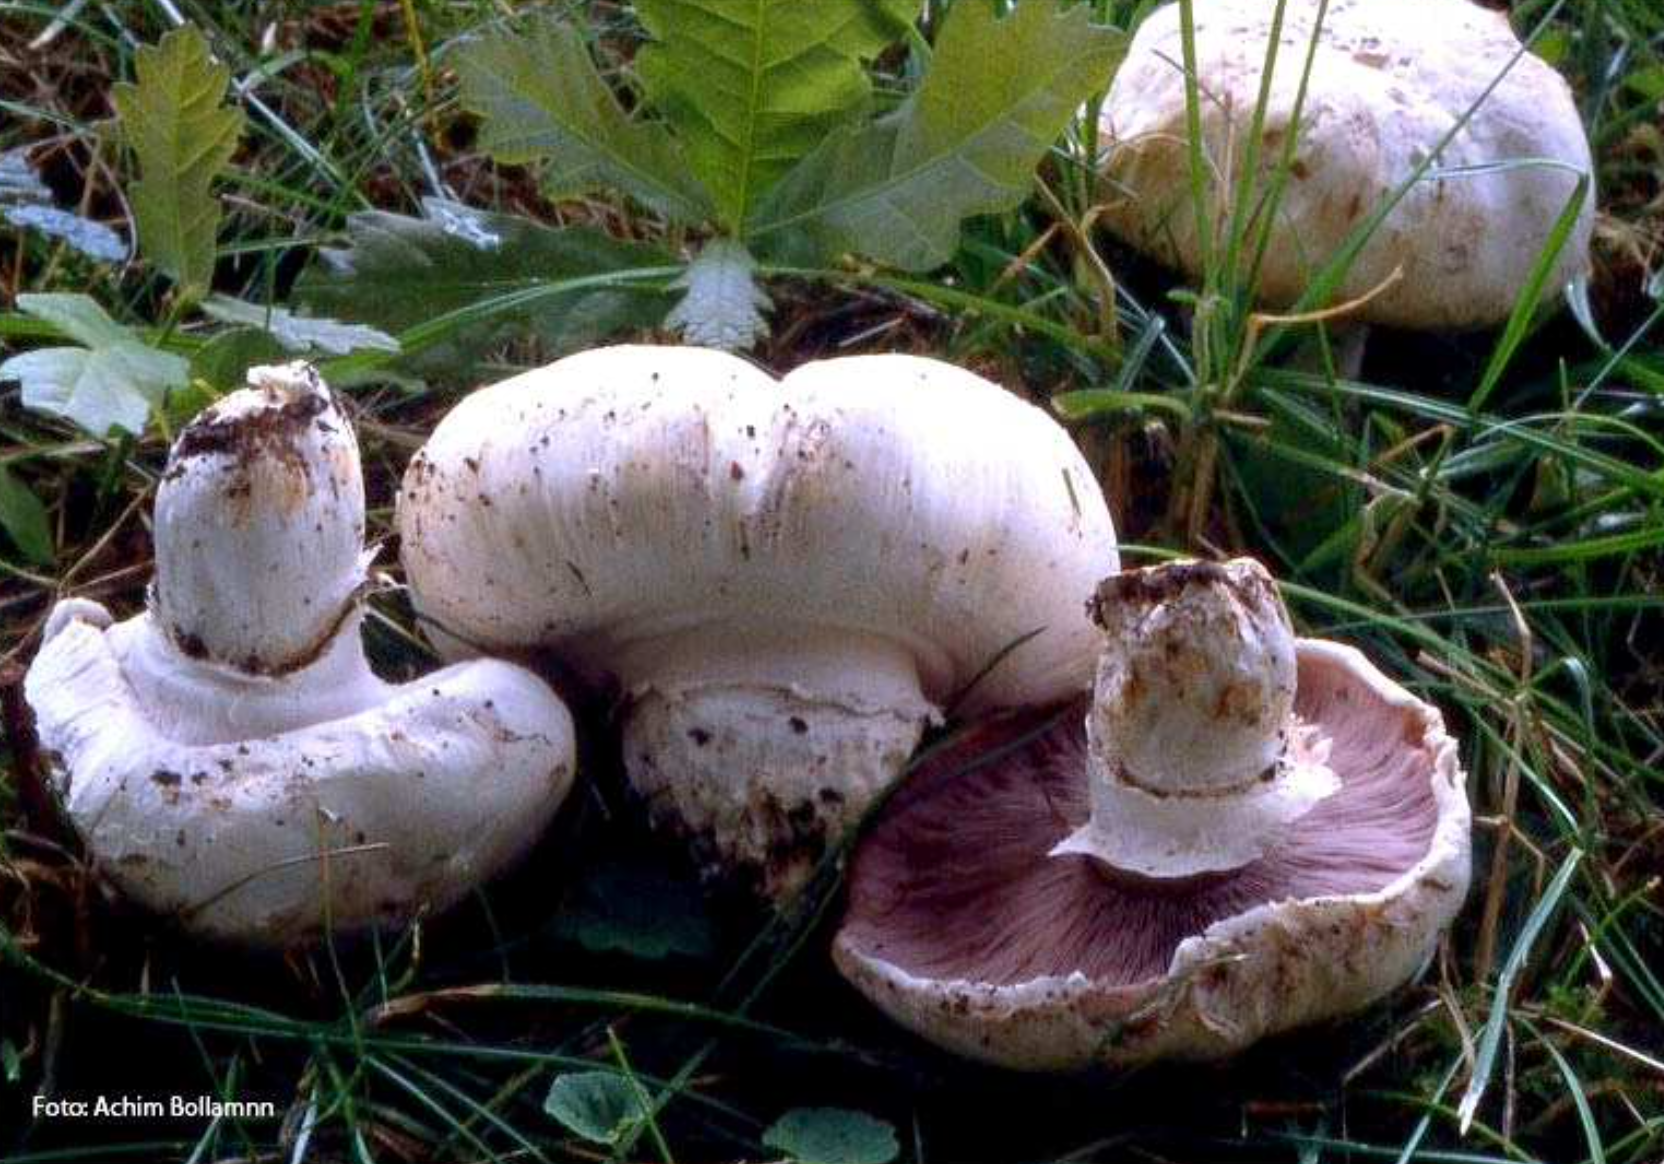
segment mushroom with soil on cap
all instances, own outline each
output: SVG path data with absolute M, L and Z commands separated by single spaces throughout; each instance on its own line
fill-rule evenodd
M 1042 411 L 968 371 L 918 356 L 862 356 L 808 363 L 778 380 L 737 357 L 700 348 L 623 346 L 580 353 L 468 397 L 439 426 L 409 467 L 398 504 L 404 563 L 416 606 L 443 652 L 538 650 L 623 695 L 623 756 L 629 778 L 658 822 L 690 837 L 707 871 L 732 873 L 779 899 L 802 883 L 824 851 L 901 771 L 927 726 L 960 691 L 969 710 L 1064 698 L 1089 686 L 1096 636 L 1077 597 L 1118 560 L 1106 502 L 1068 435 Z
M 1469 879 L 1469 810 L 1455 746 L 1436 711 L 1387 679 L 1353 648 L 1294 637 L 1271 580 L 1255 562 L 1177 564 L 1115 575 L 1103 583 L 1091 608 L 1107 636 L 1091 701 L 990 717 L 931 755 L 889 801 L 852 860 L 848 910 L 833 950 L 844 975 L 897 1022 L 958 1053 L 1013 1068 L 1058 1070 L 1232 1054 L 1261 1037 L 1364 1008 L 1418 974 L 1463 900 Z
M 1587 273 L 1594 210 L 1593 171 L 1586 133 L 1568 85 L 1549 65 L 1523 49 L 1504 14 L 1463 0 L 1328 0 L 1288 0 L 1258 143 L 1249 142 L 1277 6 L 1260 0 L 1196 0 L 1194 41 L 1201 136 L 1223 195 L 1240 187 L 1251 143 L 1260 161 L 1252 206 L 1260 208 L 1289 142 L 1302 85 L 1305 90 L 1286 183 L 1257 268 L 1257 295 L 1273 307 L 1294 304 L 1356 229 L 1426 162 L 1461 117 L 1468 118 L 1373 231 L 1331 296 L 1334 302 L 1356 301 L 1350 320 L 1422 330 L 1462 330 L 1505 321 L 1583 178 L 1590 183 L 1546 285 L 1561 288 Z M 1198 277 L 1224 212 L 1198 224 L 1192 199 L 1181 8 L 1176 2 L 1153 12 L 1140 26 L 1101 110 L 1106 173 L 1117 187 L 1102 219 L 1116 235 L 1164 263 Z M 1355 377 L 1363 350 L 1360 326 L 1342 337 L 1342 372 Z M 1303 78 L 1306 53 L 1322 12 L 1309 75 Z
M 537 676 L 499 661 L 452 666 L 403 687 L 384 683 L 371 672 L 361 645 L 362 597 L 370 555 L 364 551 L 364 492 L 356 440 L 333 395 L 309 367 L 298 364 L 251 369 L 248 386 L 204 410 L 176 440 L 157 491 L 154 520 L 156 571 L 147 612 L 118 623 L 96 602 L 67 598 L 52 611 L 24 685 L 50 782 L 97 868 L 131 898 L 200 934 L 249 944 L 278 945 L 395 922 L 453 903 L 529 848 L 566 794 L 574 772 L 573 729 L 564 706 Z

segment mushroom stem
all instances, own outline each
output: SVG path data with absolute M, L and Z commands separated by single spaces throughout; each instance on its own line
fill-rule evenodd
M 789 625 L 764 631 L 724 623 L 675 632 L 626 645 L 615 661 L 630 700 L 622 735 L 628 777 L 659 820 L 692 835 L 700 861 L 713 870 L 735 866 L 756 870 L 768 897 L 782 900 L 806 880 L 821 852 L 812 839 L 834 840 L 857 821 L 873 798 L 896 779 L 937 710 L 922 693 L 914 654 L 898 641 L 860 631 Z M 782 838 L 797 838 L 789 852 L 782 852 Z
M 279 675 L 310 664 L 334 639 L 363 584 L 370 555 L 364 551 L 364 493 L 356 437 L 329 389 L 308 364 L 299 363 L 250 369 L 249 385 L 208 408 L 180 435 L 159 488 L 155 511 L 156 575 L 151 594 L 152 607 L 164 631 L 182 654 L 254 674 Z
M 1337 789 L 1340 782 L 1293 713 L 1296 671 L 1292 625 L 1269 576 L 1256 562 L 1241 558 L 1228 563 L 1186 562 L 1117 574 L 1103 582 L 1092 604 L 1092 614 L 1109 639 L 1099 662 L 1093 704 L 1087 719 L 1090 820 L 1053 850 L 1053 856 L 1083 854 L 1120 873 L 1151 879 L 1180 879 L 1237 869 L 1265 855 L 1283 829 Z

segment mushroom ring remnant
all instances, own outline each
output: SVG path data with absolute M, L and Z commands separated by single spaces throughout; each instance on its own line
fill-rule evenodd
M 688 836 L 709 871 L 741 875 L 775 898 L 800 885 L 823 852 L 900 772 L 937 710 L 965 686 L 964 706 L 979 709 L 1064 699 L 1089 687 L 1098 638 L 1078 598 L 1118 562 L 1109 509 L 1070 436 L 1045 413 L 980 377 L 939 361 L 907 356 L 864 356 L 809 363 L 778 380 L 739 358 L 707 349 L 627 346 L 584 352 L 473 394 L 447 416 L 409 466 L 398 504 L 403 558 L 415 603 L 442 652 L 540 651 L 557 657 L 595 684 L 615 683 L 623 697 L 623 754 L 629 777 L 659 823 Z
M 304 364 L 251 369 L 248 387 L 207 408 L 179 435 L 158 488 L 155 511 L 156 572 L 149 611 L 119 624 L 97 603 L 68 598 L 53 610 L 25 684 L 50 782 L 97 868 L 129 896 L 200 934 L 252 944 L 280 945 L 409 919 L 420 909 L 449 906 L 530 847 L 567 792 L 574 772 L 573 728 L 564 706 L 536 675 L 495 660 L 450 667 L 405 686 L 386 685 L 371 672 L 361 644 L 364 496 L 356 438 L 327 386 Z
M 1387 679 L 1355 649 L 1320 640 L 1293 640 L 1268 579 L 1252 562 L 1136 570 L 1107 581 L 1094 605 L 1111 634 L 1092 700 L 989 718 L 931 756 L 892 798 L 852 861 L 849 908 L 833 950 L 844 975 L 897 1022 L 958 1053 L 1015 1068 L 1054 1070 L 1228 1055 L 1267 1035 L 1361 1009 L 1415 976 L 1464 900 L 1469 877 L 1469 810 L 1455 746 L 1436 711 Z M 1198 629 L 1194 649 L 1173 634 Z M 1202 731 L 1216 721 L 1224 742 Z
M 1259 298 L 1278 307 L 1296 302 L 1353 231 L 1416 171 L 1463 116 L 1467 121 L 1376 228 L 1331 296 L 1336 302 L 1367 298 L 1349 319 L 1422 330 L 1484 327 L 1506 319 L 1583 176 L 1592 182 L 1546 285 L 1557 290 L 1586 272 L 1595 205 L 1589 144 L 1570 87 L 1549 65 L 1522 49 L 1504 14 L 1461 0 L 1330 0 L 1307 79 L 1303 69 L 1319 10 L 1318 0 L 1288 0 L 1258 148 L 1260 189 L 1268 191 L 1292 130 L 1297 96 L 1306 87 L 1288 178 L 1258 270 Z M 1139 28 L 1102 109 L 1102 140 L 1107 143 L 1106 172 L 1117 187 L 1103 220 L 1115 234 L 1160 260 L 1196 276 L 1207 252 L 1199 232 L 1216 230 L 1215 205 L 1198 225 L 1193 208 L 1179 4 L 1156 10 Z M 1201 136 L 1214 167 L 1235 169 L 1220 185 L 1220 197 L 1232 197 L 1240 182 L 1277 5 L 1264 0 L 1198 0 L 1194 7 Z M 1387 285 L 1400 265 L 1404 277 Z

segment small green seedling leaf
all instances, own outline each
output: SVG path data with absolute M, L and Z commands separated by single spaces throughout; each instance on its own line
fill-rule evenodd
M 279 307 L 268 308 L 221 295 L 214 295 L 202 303 L 203 312 L 220 322 L 257 328 L 269 333 L 283 348 L 291 352 L 320 351 L 337 355 L 344 355 L 356 350 L 400 351 L 398 341 L 386 333 L 368 325 L 343 323 L 332 319 L 301 316 Z
M 641 0 L 635 6 L 653 42 L 641 50 L 635 61 L 648 96 L 674 128 L 697 178 L 713 194 L 719 218 L 732 232 L 740 227 L 757 197 L 837 126 L 867 111 L 872 87 L 862 64 L 901 37 L 918 15 L 920 0 Z
M 755 261 L 743 245 L 720 237 L 708 243 L 674 286 L 686 292 L 664 320 L 666 325 L 679 331 L 688 343 L 733 351 L 747 349 L 768 334 L 769 326 L 762 313 L 773 305 L 754 279 Z
M 814 263 L 847 251 L 907 270 L 924 271 L 948 261 L 956 247 L 964 218 L 1011 209 L 1028 195 L 1035 169 L 1085 99 L 1106 87 L 1124 46 L 1122 33 L 1091 23 L 1091 5 L 1062 6 L 1055 0 L 1026 0 L 1001 18 L 988 3 L 960 3 L 948 12 L 921 88 L 893 115 L 836 132 L 781 180 L 759 205 L 745 232 L 752 249 Z
M 710 197 L 690 175 L 688 165 L 665 126 L 628 115 L 597 70 L 579 31 L 564 21 L 548 16 L 536 20 L 525 33 L 495 32 L 465 42 L 454 55 L 463 106 L 482 118 L 480 146 L 495 159 L 510 164 L 548 163 L 546 181 L 556 194 L 580 193 L 601 186 L 614 186 L 667 217 L 694 224 L 710 216 Z
M 152 348 L 107 315 L 90 297 L 76 294 L 20 294 L 16 305 L 26 314 L 43 321 L 85 346 L 35 349 L 0 362 L 0 378 L 21 381 L 24 406 L 69 419 L 97 437 L 116 429 L 140 434 L 153 408 L 162 402 L 169 390 L 183 387 L 188 382 L 189 364 L 181 357 Z
M 41 566 L 50 566 L 54 559 L 53 540 L 50 522 L 44 506 L 32 490 L 14 477 L 4 466 L 0 464 L 0 526 L 28 561 Z
M 647 1114 L 638 1089 L 622 1074 L 604 1071 L 566 1073 L 556 1077 L 545 1101 L 545 1112 L 574 1134 L 590 1142 L 607 1146 L 616 1146 L 646 1121 Z
M 187 26 L 168 33 L 157 45 L 139 48 L 136 63 L 137 82 L 117 85 L 112 93 L 123 139 L 137 157 L 141 177 L 129 189 L 141 250 L 177 283 L 181 297 L 194 303 L 207 293 L 212 278 L 221 209 L 211 187 L 234 155 L 243 126 L 242 111 L 224 104 L 230 72 L 210 57 L 207 42 L 195 27 Z
M 862 1112 L 836 1108 L 792 1108 L 764 1133 L 763 1145 L 781 1152 L 799 1164 L 888 1164 L 899 1155 L 899 1145 L 893 1126 Z
M 649 245 L 621 242 L 588 227 L 549 228 L 520 217 L 477 210 L 449 201 L 426 199 L 421 219 L 377 211 L 348 218 L 348 247 L 321 251 L 320 263 L 304 273 L 295 291 L 298 299 L 320 314 L 369 325 L 396 334 L 453 312 L 495 301 L 505 305 L 488 322 L 471 324 L 424 351 L 416 362 L 423 371 L 467 371 L 480 353 L 512 333 L 536 335 L 556 353 L 575 350 L 627 329 L 652 327 L 662 322 L 670 301 L 661 287 L 594 287 L 520 300 L 539 288 L 581 276 L 676 266 L 670 254 Z

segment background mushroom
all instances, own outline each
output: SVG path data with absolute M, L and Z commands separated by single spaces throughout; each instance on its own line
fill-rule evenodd
M 692 837 L 707 867 L 743 870 L 775 897 L 797 886 L 823 850 L 899 772 L 943 703 L 980 676 L 964 697 L 968 709 L 1061 699 L 1089 684 L 1096 637 L 1078 599 L 1118 558 L 1105 500 L 1067 434 L 1043 412 L 973 374 L 923 357 L 865 356 L 807 364 L 779 381 L 736 357 L 697 348 L 618 347 L 582 353 L 476 393 L 454 409 L 409 467 L 398 507 L 404 562 L 417 607 L 444 651 L 551 651 L 592 681 L 613 679 L 624 695 L 623 754 L 630 778 L 658 820 Z
M 1522 49 L 1505 15 L 1462 0 L 1329 0 L 1313 60 L 1288 176 L 1257 274 L 1257 295 L 1275 307 L 1295 303 L 1353 230 L 1423 163 L 1460 117 L 1479 107 L 1376 229 L 1331 297 L 1336 302 L 1365 298 L 1349 319 L 1417 329 L 1465 329 L 1505 320 L 1582 176 L 1591 178 L 1580 215 L 1554 266 L 1549 286 L 1562 287 L 1587 272 L 1594 207 L 1589 144 L 1569 86 L 1550 66 Z M 1199 233 L 1219 231 L 1223 212 L 1199 224 L 1193 210 L 1179 4 L 1169 4 L 1141 24 L 1101 111 L 1107 174 L 1116 185 L 1102 219 L 1117 236 L 1169 265 L 1199 276 L 1208 249 Z M 1195 5 L 1195 48 L 1202 137 L 1222 197 L 1233 197 L 1244 167 L 1276 6 L 1259 0 L 1209 0 Z M 1291 132 L 1307 49 L 1319 14 L 1319 0 L 1288 0 L 1259 144 L 1256 198 L 1264 198 Z M 1350 373 L 1356 375 L 1362 333 L 1354 331 Z
M 70 598 L 54 608 L 24 686 L 53 786 L 97 867 L 128 895 L 199 933 L 251 943 L 277 944 L 409 918 L 418 908 L 449 905 L 529 847 L 565 796 L 574 768 L 572 725 L 564 706 L 537 677 L 503 662 L 483 661 L 448 668 L 406 686 L 389 686 L 370 672 L 361 644 L 364 496 L 356 438 L 327 387 L 306 364 L 252 369 L 249 386 L 203 411 L 175 441 L 155 504 L 156 573 L 149 611 L 119 624 L 98 604 Z
M 834 947 L 841 970 L 875 1003 L 903 1024 L 962 1054 L 1018 1068 L 1053 1069 L 1227 1055 L 1266 1035 L 1361 1008 L 1405 982 L 1424 964 L 1464 897 L 1469 875 L 1469 813 L 1456 751 L 1436 710 L 1410 696 L 1347 646 L 1292 638 L 1274 588 L 1256 563 L 1223 565 L 1192 563 L 1122 574 L 1104 582 L 1093 607 L 1108 636 L 1092 702 L 989 719 L 931 757 L 891 800 L 852 862 L 849 910 Z

